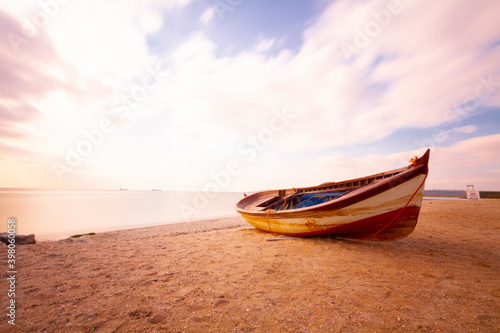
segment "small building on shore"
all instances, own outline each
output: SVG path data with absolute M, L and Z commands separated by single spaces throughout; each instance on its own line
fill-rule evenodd
M 480 199 L 479 192 L 474 190 L 474 185 L 467 185 L 467 198 L 468 200 L 475 199 Z

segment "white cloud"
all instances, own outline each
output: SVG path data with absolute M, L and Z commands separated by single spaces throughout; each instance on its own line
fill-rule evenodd
M 466 126 L 458 127 L 453 130 L 457 133 L 465 134 L 468 134 L 476 132 L 478 128 L 474 125 L 468 125 Z
M 167 142 L 178 143 L 169 149 L 174 156 L 184 156 L 179 162 L 186 168 L 197 161 L 185 156 L 186 151 L 204 161 L 201 171 L 217 170 L 220 161 L 208 159 L 207 151 L 226 160 L 233 159 L 242 160 L 235 147 L 249 137 L 253 137 L 266 127 L 274 109 L 287 107 L 298 117 L 282 132 L 277 134 L 270 145 L 260 152 L 256 161 L 249 164 L 245 178 L 253 179 L 252 174 L 261 174 L 260 188 L 283 184 L 296 179 L 295 175 L 282 170 L 304 171 L 299 166 L 284 165 L 276 160 L 285 152 L 293 153 L 312 152 L 377 140 L 402 127 L 433 126 L 444 122 L 444 113 L 472 93 L 478 84 L 477 75 L 485 75 L 497 69 L 492 56 L 487 56 L 486 63 L 472 62 L 473 56 L 484 51 L 478 46 L 493 38 L 491 33 L 481 36 L 482 41 L 450 41 L 447 33 L 436 37 L 431 32 L 442 28 L 441 14 L 449 7 L 437 8 L 435 14 L 429 16 L 422 7 L 405 7 L 352 63 L 347 63 L 339 50 L 339 41 L 352 36 L 353 30 L 346 28 L 340 31 L 336 27 L 352 20 L 356 27 L 371 19 L 370 12 L 384 9 L 385 3 L 375 2 L 359 9 L 350 2 L 336 2 L 330 9 L 341 21 L 331 19 L 327 12 L 323 18 L 305 34 L 305 44 L 298 54 L 293 55 L 285 51 L 276 56 L 267 57 L 260 54 L 273 45 L 272 39 L 258 41 L 254 49 L 232 57 L 216 58 L 216 43 L 202 33 L 195 33 L 172 54 L 172 77 L 167 88 L 157 92 L 171 114 L 165 138 Z M 355 177 L 408 164 L 406 153 L 389 156 L 372 155 L 355 160 L 346 156 L 323 157 L 309 165 L 316 171 L 301 177 L 299 186 L 318 183 L 326 180 Z M 373 62 L 381 55 L 389 56 L 372 71 Z M 406 46 L 402 30 L 421 42 L 410 41 Z M 256 186 L 254 181 L 240 180 L 239 185 L 247 188 Z M 415 27 L 424 17 L 427 21 L 425 29 Z M 388 84 L 386 91 L 377 91 L 377 84 Z M 456 130 L 473 132 L 472 126 Z M 352 10 L 345 12 L 338 9 L 353 6 Z
M 103 2 L 97 7 L 87 2 L 75 2 L 65 9 L 64 15 L 60 15 L 59 19 L 51 23 L 49 31 L 54 47 L 62 59 L 74 66 L 80 76 L 102 81 L 111 86 L 132 80 L 148 63 L 150 59 L 144 33 L 139 26 L 135 24 L 133 12 L 126 6 L 120 7 L 108 2 Z
M 274 38 L 266 39 L 260 38 L 254 49 L 256 53 L 263 53 L 267 51 L 275 44 L 275 40 Z
M 206 24 L 211 21 L 215 13 L 215 7 L 211 6 L 207 8 L 200 17 L 200 22 L 204 24 Z
M 161 29 L 163 21 L 162 17 L 162 13 L 158 11 L 148 10 L 148 11 L 139 16 L 138 21 L 140 26 L 144 33 L 148 34 L 152 34 L 157 32 Z
M 285 51 L 273 58 L 259 55 L 274 44 L 274 39 L 260 39 L 253 50 L 228 58 L 218 59 L 215 55 L 216 44 L 201 33 L 190 39 L 174 53 L 176 80 L 175 95 L 164 95 L 169 102 L 181 106 L 182 114 L 189 113 L 202 120 L 207 127 L 234 134 L 234 127 L 240 135 L 248 135 L 252 123 L 258 124 L 272 108 L 286 106 L 296 109 L 300 120 L 288 130 L 297 141 L 283 149 L 298 152 L 313 149 L 325 149 L 381 139 L 400 127 L 437 126 L 447 120 L 452 108 L 474 94 L 480 83 L 479 76 L 493 75 L 494 81 L 500 74 L 496 60 L 500 50 L 486 50 L 488 44 L 500 36 L 495 30 L 482 28 L 497 24 L 492 15 L 483 15 L 484 8 L 464 2 L 457 6 L 454 2 L 435 4 L 403 4 L 399 13 L 393 15 L 390 21 L 349 64 L 338 47 L 342 41 L 352 41 L 358 28 L 364 29 L 368 22 L 376 22 L 372 14 L 388 10 L 386 2 L 355 3 L 346 1 L 338 1 L 333 4 L 305 34 L 305 42 L 298 54 L 292 55 Z M 460 23 L 464 30 L 477 29 L 477 37 L 468 39 L 450 38 L 455 32 L 448 29 L 444 17 L 448 17 L 451 9 L 458 16 L 468 15 L 468 19 Z M 500 94 L 497 90 L 479 103 L 494 103 Z M 491 6 L 500 6 L 495 1 Z
M 390 168 L 393 163 L 400 165 L 404 155 L 382 156 L 373 155 L 354 160 L 343 154 L 322 155 L 324 151 L 378 140 L 403 127 L 436 126 L 449 120 L 452 108 L 465 102 L 491 106 L 500 104 L 498 59 L 500 48 L 491 46 L 500 38 L 496 13 L 500 11 L 500 3 L 496 1 L 469 2 L 443 1 L 437 3 L 401 2 L 402 8 L 383 24 L 378 22 L 389 8 L 387 1 L 356 2 L 341 0 L 334 2 L 304 34 L 304 43 L 296 55 L 285 49 L 273 56 L 265 55 L 266 51 L 276 48 L 274 36 L 258 39 L 243 52 L 231 57 L 217 57 L 217 40 L 210 40 L 203 31 L 196 31 L 178 48 L 162 57 L 170 74 L 130 116 L 130 124 L 138 124 L 142 119 L 167 114 L 162 142 L 145 142 L 134 151 L 168 148 L 167 154 L 178 161 L 177 170 L 188 170 L 195 163 L 197 172 L 207 173 L 231 158 L 241 159 L 235 147 L 268 126 L 274 110 L 286 107 L 296 116 L 272 141 L 250 168 L 263 175 L 261 184 L 255 184 L 251 175 L 238 183 L 242 186 L 262 186 L 295 177 L 290 170 L 297 171 L 297 164 L 292 161 L 283 162 L 284 154 L 310 154 L 312 162 L 299 160 L 316 171 L 301 178 L 301 182 L 321 182 L 331 177 L 349 178 Z M 60 65 L 49 63 L 31 68 L 62 83 L 26 99 L 36 103 L 44 118 L 28 123 L 35 134 L 54 144 L 46 152 L 52 155 L 66 139 L 78 140 L 81 130 L 95 126 L 95 122 L 108 113 L 112 101 L 130 92 L 145 73 L 147 67 L 160 61 L 149 48 L 146 35 L 159 31 L 163 23 L 163 11 L 182 9 L 189 1 L 155 1 L 143 2 L 71 2 L 61 7 L 33 43 L 41 43 L 54 50 Z M 354 44 L 359 35 L 378 24 L 379 31 L 370 35 L 366 44 L 349 60 L 340 47 L 346 43 Z M 130 147 L 136 138 L 124 129 L 102 149 L 108 151 L 111 159 L 120 146 Z M 29 6 L 9 9 L 17 17 L 28 17 L 40 9 L 36 1 Z M 206 24 L 213 19 L 214 7 L 208 7 L 198 19 Z M 473 125 L 456 128 L 455 132 L 469 134 L 479 130 Z M 187 188 L 192 186 L 192 178 L 184 174 Z M 121 151 L 115 155 L 119 162 L 128 152 Z M 88 160 L 100 166 L 97 154 Z M 15 99 L 11 98 L 0 103 L 10 106 Z M 178 182 L 179 176 L 160 175 Z M 151 159 L 163 163 L 165 159 L 152 155 Z
M 370 41 L 366 47 L 357 47 L 359 53 L 350 59 L 351 63 L 347 64 L 339 46 L 341 42 L 355 43 L 357 36 L 368 27 L 369 22 L 376 23 L 372 13 L 387 11 L 386 2 L 372 2 L 358 3 L 338 1 L 329 8 L 314 26 L 306 32 L 306 43 L 300 53 L 307 53 L 308 65 L 316 60 L 316 66 L 323 69 L 326 75 L 342 67 L 349 74 L 344 81 L 357 85 L 357 90 L 346 99 L 344 94 L 337 97 L 346 103 L 341 107 L 350 114 L 345 119 L 339 111 L 330 111 L 333 117 L 341 121 L 357 142 L 382 136 L 402 126 L 434 126 L 444 121 L 445 112 L 472 95 L 479 83 L 478 76 L 493 74 L 496 78 L 500 73 L 496 61 L 500 53 L 499 48 L 487 51 L 488 46 L 498 39 L 498 29 L 491 29 L 492 25 L 499 25 L 490 13 L 492 8 L 486 9 L 487 4 L 483 2 L 477 7 L 467 2 L 458 3 L 449 1 L 430 5 L 426 3 L 403 3 L 401 12 L 393 16 L 386 28 L 379 25 L 381 31 L 373 37 L 366 37 Z M 454 25 L 442 18 L 451 16 L 465 18 Z M 468 35 L 463 38 L 451 38 L 458 33 L 452 29 L 457 26 Z M 482 103 L 498 101 L 500 94 L 498 90 Z M 339 79 L 329 83 L 335 92 L 343 85 Z M 490 2 L 489 6 L 500 6 L 498 2 Z M 377 91 L 377 85 L 382 85 L 382 91 Z M 374 65 L 378 59 L 379 65 Z

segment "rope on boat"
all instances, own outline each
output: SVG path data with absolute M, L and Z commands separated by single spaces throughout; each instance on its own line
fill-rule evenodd
M 286 201 L 287 197 L 285 197 L 284 200 L 284 202 L 282 206 L 281 210 L 284 210 L 286 205 Z
M 278 235 L 278 233 L 273 233 L 270 226 L 269 215 L 271 209 L 268 208 L 267 210 L 267 214 L 266 218 L 268 223 L 269 232 L 274 235 Z M 286 199 L 291 196 L 298 192 L 297 191 L 297 190 L 294 189 L 296 188 L 292 188 L 292 193 L 287 196 L 284 196 L 284 204 L 282 206 L 281 210 L 283 210 L 286 204 Z
M 268 209 L 267 212 L 267 218 L 266 216 L 267 220 L 270 234 L 271 233 L 272 233 L 269 220 L 269 215 L 270 209 Z
M 292 193 L 291 193 L 287 196 L 284 197 L 284 202 L 281 208 L 281 210 L 287 209 L 285 207 L 287 203 L 287 201 L 286 203 L 288 197 L 290 197 L 298 192 L 297 191 L 295 188 L 292 188 Z
M 401 210 L 389 223 L 379 230 L 373 234 L 367 237 L 355 241 L 353 242 L 358 242 L 369 239 L 375 236 L 381 232 L 393 223 L 401 214 L 407 207 L 418 192 L 420 189 L 424 184 L 428 175 L 428 172 L 427 172 L 422 183 L 421 184 L 414 193 L 406 204 Z

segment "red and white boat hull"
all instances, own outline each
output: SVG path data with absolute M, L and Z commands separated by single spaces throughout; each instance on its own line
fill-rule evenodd
M 423 197 L 425 180 L 428 172 L 427 164 L 429 155 L 427 151 L 424 160 L 417 160 L 417 165 L 403 170 L 396 170 L 395 175 L 360 187 L 337 199 L 310 207 L 283 210 L 265 209 L 256 209 L 263 205 L 251 204 L 252 200 L 256 202 L 264 202 L 277 195 L 278 191 L 268 191 L 255 194 L 255 198 L 248 197 L 242 200 L 237 206 L 238 212 L 252 225 L 262 230 L 274 233 L 296 236 L 334 235 L 342 238 L 380 240 L 394 240 L 406 237 L 415 229 Z M 314 192 L 321 193 L 321 191 L 314 189 L 306 189 Z M 251 206 L 253 209 L 244 209 Z

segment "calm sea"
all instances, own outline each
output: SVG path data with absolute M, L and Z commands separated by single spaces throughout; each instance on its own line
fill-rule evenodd
M 16 234 L 35 234 L 37 240 L 52 240 L 64 238 L 77 233 L 99 232 L 134 228 L 197 220 L 216 217 L 233 216 L 237 215 L 233 205 L 243 197 L 243 193 L 228 193 L 224 192 L 210 193 L 155 191 L 66 191 L 44 190 L 0 190 L 0 232 L 6 232 L 8 218 L 16 218 Z

